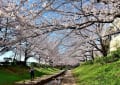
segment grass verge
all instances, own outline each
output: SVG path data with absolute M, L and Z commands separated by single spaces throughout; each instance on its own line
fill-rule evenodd
M 109 63 L 102 65 L 98 63 L 93 64 L 89 65 L 82 65 L 76 68 L 72 71 L 77 83 L 77 85 L 120 85 L 120 61 L 116 61 L 116 62 Z
M 29 68 L 21 66 L 10 66 L 8 67 L 0 67 L 0 85 L 13 85 L 14 82 L 26 79 L 30 79 Z M 49 75 L 59 71 L 58 69 L 52 68 L 48 67 L 50 68 L 35 68 L 35 75 L 36 77 L 40 77 L 44 75 Z

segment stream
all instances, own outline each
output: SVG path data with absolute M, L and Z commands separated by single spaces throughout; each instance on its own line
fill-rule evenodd
M 59 76 L 61 77 L 58 77 L 54 79 L 53 79 L 47 83 L 43 85 L 62 85 L 63 76 Z

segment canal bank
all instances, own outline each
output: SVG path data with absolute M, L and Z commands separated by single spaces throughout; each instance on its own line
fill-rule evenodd
M 48 75 L 41 77 L 36 77 L 33 81 L 29 80 L 25 80 L 17 82 L 16 81 L 14 85 L 43 85 L 48 83 L 46 82 L 49 82 L 53 80 L 53 79 L 57 79 L 57 77 L 64 75 L 66 71 L 64 70 L 63 70 L 58 73 L 53 74 L 55 75 L 49 75 L 48 77 Z
M 38 77 L 36 78 L 32 81 L 28 80 L 17 82 L 16 81 L 15 85 L 76 85 L 75 82 L 75 80 L 72 74 L 71 70 L 67 70 L 67 71 L 64 70 L 60 72 L 53 75 L 47 76 L 41 77 L 43 78 Z

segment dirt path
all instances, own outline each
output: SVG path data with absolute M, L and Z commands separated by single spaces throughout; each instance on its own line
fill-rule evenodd
M 71 71 L 72 70 L 68 70 L 65 75 L 62 82 L 62 85 L 76 85 L 75 82 L 74 78 Z

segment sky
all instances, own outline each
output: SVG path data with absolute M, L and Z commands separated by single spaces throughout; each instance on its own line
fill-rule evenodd
M 8 51 L 10 52 L 7 52 L 4 54 L 0 56 L 0 62 L 3 62 L 5 57 L 10 58 L 8 57 L 13 58 L 14 54 L 12 51 Z M 28 62 L 37 62 L 37 60 L 31 57 L 31 58 L 28 59 Z M 25 59 L 24 58 L 23 56 L 21 60 Z
M 8 52 L 7 52 L 4 54 L 0 56 L 0 60 L 1 62 L 4 61 L 4 57 L 12 57 L 13 53 L 14 52 L 10 51 Z

